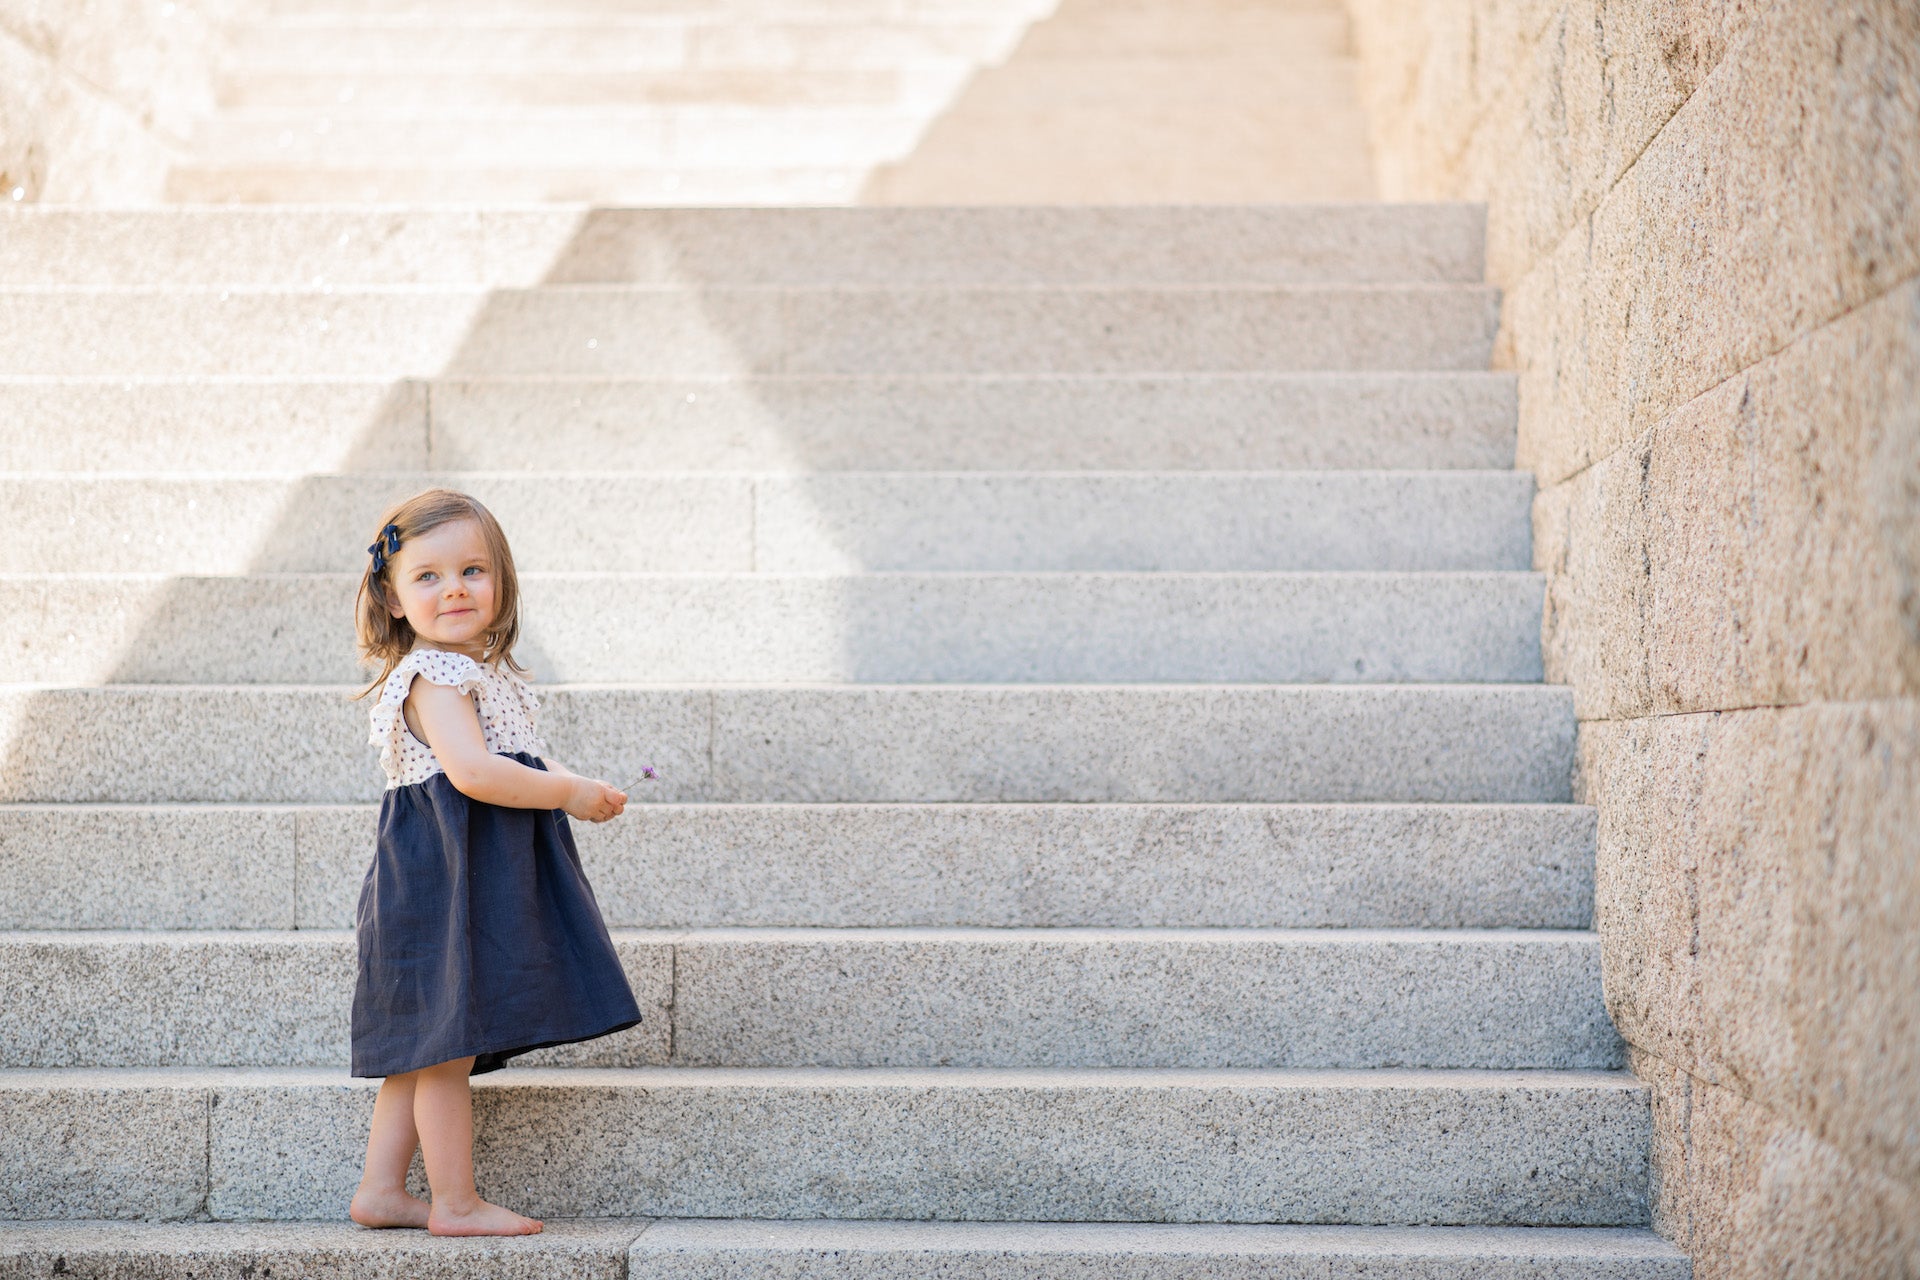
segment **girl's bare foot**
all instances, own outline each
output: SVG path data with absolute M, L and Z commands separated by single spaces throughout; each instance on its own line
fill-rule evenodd
M 425 1225 L 431 1234 L 438 1236 L 509 1236 L 534 1234 L 543 1231 L 542 1221 L 525 1217 L 503 1207 L 479 1199 L 468 1212 L 457 1213 L 437 1201 L 433 1204 Z
M 429 1225 L 430 1205 L 403 1190 L 380 1190 L 362 1187 L 354 1194 L 348 1214 L 359 1225 L 370 1228 L 423 1228 Z

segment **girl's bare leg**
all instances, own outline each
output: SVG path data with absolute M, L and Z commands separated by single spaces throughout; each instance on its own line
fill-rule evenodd
M 426 1226 L 432 1234 L 470 1236 L 535 1234 L 544 1228 L 542 1223 L 480 1199 L 475 1186 L 472 1165 L 473 1126 L 469 1075 L 474 1059 L 464 1058 L 420 1070 L 414 1093 L 414 1121 L 418 1131 L 433 1198 Z
M 362 1226 L 373 1228 L 424 1227 L 428 1225 L 429 1205 L 406 1191 L 407 1172 L 419 1140 L 414 1118 L 416 1072 L 385 1078 L 377 1095 L 362 1181 L 351 1202 L 349 1216 Z

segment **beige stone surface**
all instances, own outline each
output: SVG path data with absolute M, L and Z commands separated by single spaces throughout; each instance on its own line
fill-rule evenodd
M 168 152 L 155 136 L 142 128 L 131 112 L 70 75 L 0 27 L 0 204 L 8 206 L 36 200 L 135 200 L 151 198 L 164 179 Z
M 69 806 L 0 806 L 0 929 L 101 929 L 143 924 L 166 928 L 295 928 L 296 836 L 292 812 L 264 807 L 85 808 Z M 371 849 L 372 831 L 363 844 Z
M 207 1134 L 211 1094 L 190 1079 L 164 1078 L 131 1083 L 106 1072 L 39 1073 L 0 1071 L 0 1220 L 55 1218 L 126 1219 L 178 1219 L 204 1212 L 208 1194 Z
M 129 109 L 141 123 L 174 140 L 185 140 L 195 116 L 212 104 L 207 70 L 217 44 L 215 21 L 233 0 L 189 0 L 158 4 L 145 0 L 89 0 L 83 5 L 67 0 L 0 0 L 0 29 L 60 68 L 65 74 Z
M 1489 227 L 1490 248 L 1499 254 L 1494 279 L 1505 283 L 1597 201 L 1708 74 L 1757 7 L 1749 0 L 1694 0 L 1653 6 L 1631 0 L 1578 0 L 1556 6 L 1536 0 L 1474 0 L 1473 4 L 1428 4 L 1419 21 L 1409 23 L 1401 0 L 1351 0 L 1362 99 L 1367 106 L 1379 188 L 1386 199 L 1483 199 L 1500 222 Z
M 948 1069 L 637 1069 L 632 1071 L 511 1069 L 477 1078 L 475 1166 L 482 1186 L 515 1188 L 516 1203 L 541 1217 L 659 1213 L 691 1217 L 1012 1221 L 1454 1223 L 1623 1226 L 1646 1222 L 1647 1097 L 1640 1083 L 1614 1072 L 1291 1071 L 1162 1071 L 1145 1080 L 1129 1072 Z M 329 1071 L 204 1073 L 214 1081 L 207 1210 L 214 1219 L 312 1218 L 336 1214 L 358 1180 L 373 1089 Z M 0 1074 L 0 1107 L 16 1096 Z M 154 1076 L 125 1072 L 120 1088 Z
M 1472 134 L 1461 160 L 1462 196 L 1486 200 L 1498 214 L 1489 225 L 1489 255 L 1494 280 L 1513 280 L 1598 203 L 1715 66 L 1750 12 L 1740 0 L 1707 0 L 1703 3 L 1647 5 L 1640 0 L 1572 0 L 1528 40 L 1528 24 L 1510 21 L 1503 25 L 1519 65 L 1488 110 L 1486 127 Z
M 1909 696 L 1920 690 L 1920 279 L 1827 325 L 1685 405 L 1626 447 L 1537 498 L 1534 555 L 1551 576 L 1544 632 L 1549 679 L 1573 684 L 1581 718 L 1608 718 L 1832 699 Z
M 103 203 L 149 202 L 159 197 L 168 167 L 198 114 L 212 107 L 210 63 L 217 40 L 209 10 L 224 8 L 224 0 L 157 4 L 139 0 L 96 0 L 82 6 L 54 0 L 0 0 L 0 203 L 47 201 Z
M 652 1225 L 645 1219 L 597 1220 L 550 1219 L 536 1236 L 486 1239 L 432 1237 L 421 1231 L 365 1230 L 347 1221 L 279 1224 L 182 1222 L 158 1223 L 45 1222 L 9 1224 L 0 1241 L 0 1273 L 12 1280 L 51 1280 L 55 1277 L 83 1276 L 90 1280 L 253 1280 L 257 1277 L 325 1277 L 329 1280 L 501 1280 L 628 1280 L 628 1248 Z
M 1539 0 L 1472 0 L 1468 3 L 1423 3 L 1414 14 L 1405 0 L 1348 0 L 1359 63 L 1357 78 L 1373 144 L 1376 179 L 1384 199 L 1462 198 L 1461 161 L 1473 130 L 1522 60 L 1520 50 L 1537 41 L 1555 12 Z
M 1520 372 L 1520 461 L 1549 485 L 1607 455 L 1688 400 L 1842 314 L 1871 301 L 1920 269 L 1920 219 L 1914 213 L 1920 176 L 1920 11 L 1888 0 L 1862 0 L 1843 6 L 1789 5 L 1753 27 L 1598 206 L 1522 277 L 1490 252 L 1490 278 L 1512 281 L 1494 363 Z M 1501 215 L 1489 213 L 1490 238 Z
M 1543 635 L 1548 678 L 1572 684 L 1582 728 L 1581 796 L 1600 813 L 1597 906 L 1611 1010 L 1661 1099 L 1656 1111 L 1657 1225 L 1690 1250 L 1697 1277 L 1920 1275 L 1920 1001 L 1914 692 L 1920 676 L 1920 393 L 1920 10 L 1902 0 L 1685 0 L 1660 6 L 1608 0 L 1350 0 L 1380 188 L 1388 198 L 1479 198 L 1488 204 L 1488 279 L 1506 290 L 1494 365 L 1518 374 L 1518 464 L 1536 472 L 1535 565 L 1550 575 Z
M 1920 964 L 1920 707 L 1912 699 L 1587 723 L 1582 735 L 1581 788 L 1599 807 L 1595 918 L 1603 939 L 1608 1008 L 1628 1042 L 1700 1078 L 1753 1099 L 1859 1161 L 1875 1163 L 1914 1188 L 1920 1180 L 1920 1006 L 1911 981 Z
M 1137 56 L 1044 60 L 1022 74 L 1017 65 L 988 71 L 972 82 L 946 113 L 936 118 L 904 159 L 876 169 L 860 193 L 866 203 L 1053 202 L 1355 201 L 1372 198 L 1362 117 L 1356 108 L 1328 109 L 1351 95 L 1351 60 L 1326 55 L 1301 65 L 1269 58 L 1225 57 L 1197 68 L 1177 60 Z
M 1656 1154 L 1654 1226 L 1695 1257 L 1695 1275 L 1742 1280 L 1773 1280 L 1781 1275 L 1826 1280 L 1920 1275 L 1920 1193 L 1870 1163 L 1852 1157 L 1734 1090 L 1705 1083 L 1647 1054 L 1636 1054 L 1632 1067 L 1652 1090 Z

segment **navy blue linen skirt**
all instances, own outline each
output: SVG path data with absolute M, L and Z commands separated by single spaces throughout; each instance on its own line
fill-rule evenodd
M 385 1077 L 473 1055 L 475 1075 L 497 1069 L 513 1056 L 547 1046 L 595 1038 L 631 1027 L 642 1019 L 585 875 L 563 811 L 505 808 L 470 799 L 440 775 L 386 791 L 382 801 L 375 854 L 360 894 L 356 927 L 359 968 L 351 1015 L 353 1077 Z M 517 751 L 507 757 L 544 770 L 538 757 Z

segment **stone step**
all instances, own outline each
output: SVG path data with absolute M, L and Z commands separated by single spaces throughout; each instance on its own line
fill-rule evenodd
M 1317 117 L 1325 132 L 1313 138 L 1275 136 L 1277 153 L 1297 160 L 1325 156 L 1324 146 L 1364 142 L 1366 121 L 1355 105 L 1342 112 L 1328 107 L 1349 92 L 1355 74 L 1349 60 L 1258 61 L 1192 68 L 1133 56 L 1065 61 L 1039 78 L 965 85 L 965 69 L 951 67 L 918 76 L 888 102 L 765 103 L 729 99 L 542 105 L 514 101 L 446 99 L 424 106 L 389 106 L 377 101 L 339 101 L 339 93 L 300 106 L 234 108 L 203 120 L 195 129 L 189 155 L 199 164 L 341 167 L 417 164 L 423 169 L 625 167 L 867 166 L 924 159 L 927 148 L 966 144 L 940 142 L 954 99 L 964 91 L 968 116 L 989 132 L 978 140 L 980 160 L 991 156 L 995 137 L 1016 156 L 1024 154 L 1004 128 L 1022 122 L 1052 138 L 1099 137 L 1102 118 L 1131 111 L 1140 118 L 1125 122 L 1151 157 L 1176 144 L 1213 148 L 1216 162 L 1259 156 L 1244 140 L 1255 131 L 1297 128 Z M 1192 129 L 1211 116 L 1227 130 L 1214 138 Z M 643 84 L 644 71 L 626 75 Z M 1143 93 L 1156 104 L 1144 110 Z
M 549 1220 L 539 1236 L 508 1240 L 437 1240 L 418 1232 L 365 1231 L 346 1223 L 15 1223 L 0 1235 L 0 1275 L 15 1280 L 136 1275 L 156 1280 L 257 1275 L 324 1275 L 333 1280 L 464 1280 L 520 1267 L 549 1280 L 755 1280 L 774 1275 L 800 1280 L 903 1280 L 935 1273 L 950 1280 L 1030 1280 L 1123 1275 L 1133 1280 L 1314 1280 L 1363 1273 L 1374 1280 L 1466 1280 L 1470 1277 L 1525 1276 L 1532 1280 L 1689 1280 L 1686 1256 L 1649 1230 L 1629 1228 L 1376 1227 L 717 1220 Z
M 1568 805 L 642 804 L 609 824 L 573 823 L 573 832 L 605 919 L 613 927 L 826 926 L 1449 928 L 1586 929 L 1592 922 L 1594 819 L 1591 809 Z M 349 929 L 375 838 L 373 805 L 80 805 L 0 805 L 0 929 Z
M 848 576 L 767 574 L 524 575 L 522 656 L 555 681 L 995 683 L 1040 682 L 1527 682 L 1542 679 L 1539 637 L 1544 577 L 1523 573 L 1059 574 L 881 574 Z M 13 678 L 34 683 L 349 683 L 367 678 L 343 619 L 351 618 L 360 578 L 348 574 L 215 577 L 0 574 L 0 649 L 14 655 Z
M 289 19 L 329 20 L 355 15 L 411 20 L 454 17 L 468 21 L 506 15 L 570 15 L 586 18 L 598 15 L 711 15 L 758 22 L 788 13 L 862 20 L 891 16 L 905 20 L 968 13 L 1042 18 L 1057 10 L 1057 0 L 827 0 L 470 0 L 466 4 L 456 0 L 254 0 L 248 12 Z M 1192 0 L 1180 13 L 1204 16 L 1213 21 L 1268 14 L 1338 16 L 1340 11 L 1334 0 Z M 1167 20 L 1166 10 L 1154 0 L 1104 0 L 1096 15 L 1075 15 L 1076 22 L 1111 16 Z
M 524 471 L 557 457 L 593 455 L 606 471 L 1099 470 L 1486 469 L 1510 467 L 1515 449 L 1515 378 L 1497 373 L 932 376 L 881 378 L 851 376 L 654 380 L 561 379 L 363 380 L 0 378 L 0 473 L 88 472 L 311 473 L 444 469 Z
M 1279 286 L 820 288 L 555 285 L 526 291 L 406 287 L 346 289 L 81 288 L 0 290 L 0 374 L 358 376 L 535 374 L 589 376 L 778 373 L 1102 373 L 1324 370 L 1484 370 L 1497 320 L 1498 291 L 1475 285 L 1298 285 Z
M 1570 799 L 1575 724 L 1569 689 L 1536 685 L 790 686 L 550 686 L 542 689 L 544 733 L 555 756 L 575 770 L 625 786 L 653 765 L 660 778 L 632 789 L 637 801 L 709 802 L 971 801 L 1562 802 Z M 382 784 L 367 744 L 366 709 L 339 686 L 119 686 L 64 688 L 0 685 L 0 802 L 337 802 L 377 799 Z
M 504 65 L 547 66 L 575 72 L 695 69 L 699 70 L 886 69 L 928 61 L 961 59 L 976 64 L 1000 62 L 1018 46 L 1028 26 L 1020 15 L 1001 13 L 984 18 L 968 12 L 893 20 L 843 12 L 836 7 L 826 16 L 733 17 L 674 14 L 506 15 L 449 22 L 437 14 L 292 18 L 237 25 L 227 55 L 231 66 L 324 73 L 383 67 Z
M 922 137 L 934 109 L 825 107 L 736 107 L 670 104 L 621 108 L 494 108 L 454 116 L 443 111 L 375 114 L 338 106 L 316 116 L 314 109 L 230 111 L 208 118 L 195 131 L 190 155 L 201 164 L 302 166 L 416 165 L 427 171 L 483 165 L 505 168 L 649 167 L 868 166 L 905 157 Z
M 862 204 L 952 203 L 977 197 L 1034 204 L 1181 201 L 1198 204 L 1315 200 L 1361 201 L 1376 197 L 1375 179 L 1368 169 L 1368 121 L 1354 100 L 1352 63 L 1328 60 L 1318 67 L 1256 62 L 1154 66 L 1147 58 L 1126 58 L 1090 66 L 1028 66 L 1019 73 L 979 78 L 953 111 L 936 119 L 911 154 L 876 171 L 862 187 Z
M 217 102 L 223 109 L 302 109 L 312 113 L 375 107 L 408 112 L 452 105 L 478 109 L 501 106 L 558 107 L 693 105 L 816 108 L 821 107 L 896 108 L 913 103 L 932 110 L 958 92 L 973 69 L 965 59 L 947 59 L 894 68 L 757 70 L 628 68 L 590 71 L 512 66 L 510 54 L 491 67 L 483 62 L 468 70 L 430 63 L 415 67 L 297 72 L 280 67 L 243 67 L 226 70 L 217 81 Z
M 1165 929 L 863 929 L 616 930 L 612 936 L 646 1020 L 621 1034 L 538 1053 L 534 1063 L 576 1066 L 880 1067 L 1615 1068 L 1625 1055 L 1601 1000 L 1599 941 L 1592 932 Z M 347 1061 L 356 951 L 351 931 L 284 932 L 0 932 L 0 971 L 36 998 L 0 1007 L 0 1067 L 331 1066 Z
M 433 483 L 467 490 L 489 506 L 508 532 L 522 572 L 749 573 L 1150 571 L 1227 572 L 1515 571 L 1530 568 L 1532 477 L 1525 472 L 1455 471 L 1425 472 L 1125 473 L 848 473 L 790 476 L 729 473 L 670 475 L 410 473 L 248 479 L 181 475 L 0 476 L 0 509 L 13 513 L 13 526 L 0 545 L 0 572 L 228 574 L 363 571 L 367 545 L 390 504 Z
M 495 20 L 504 17 L 560 17 L 585 21 L 607 16 L 683 15 L 724 16 L 756 22 L 785 15 L 806 14 L 821 18 L 856 18 L 896 17 L 904 20 L 986 12 L 999 16 L 1046 17 L 1058 11 L 1058 0 L 857 0 L 845 4 L 832 0 L 468 0 L 253 0 L 247 13 L 285 21 L 332 21 L 371 17 L 394 21 Z M 1104 0 L 1096 11 L 1072 13 L 1075 24 L 1120 18 L 1178 29 L 1177 16 L 1202 15 L 1215 22 L 1250 21 L 1266 16 L 1339 18 L 1338 0 L 1194 0 L 1175 14 L 1157 0 Z
M 578 66 L 558 60 L 520 59 L 512 44 L 525 28 L 503 32 L 494 47 L 481 49 L 471 33 L 462 43 L 461 59 L 400 63 L 389 28 L 377 57 L 316 69 L 297 50 L 253 48 L 217 77 L 218 102 L 226 109 L 301 109 L 317 115 L 380 108 L 413 111 L 456 108 L 629 106 L 667 103 L 736 106 L 914 106 L 931 115 L 966 94 L 988 93 L 997 108 L 1010 92 L 1086 100 L 1076 77 L 1092 68 L 1127 69 L 1152 87 L 1155 103 L 1207 96 L 1217 107 L 1268 110 L 1281 101 L 1296 111 L 1314 93 L 1324 109 L 1351 98 L 1352 63 L 1347 18 L 1337 10 L 1293 13 L 1248 9 L 1195 20 L 1189 12 L 1117 11 L 1076 15 L 1071 25 L 1031 27 L 1018 38 L 1017 57 L 1052 60 L 1045 73 L 1014 85 L 981 79 L 994 70 L 961 56 L 899 62 L 889 67 L 716 68 L 660 67 L 657 60 L 616 67 L 601 54 Z M 1266 75 L 1262 88 L 1220 81 Z M 303 29 L 282 27 L 287 44 L 298 45 Z M 590 25 L 592 18 L 577 18 L 569 26 Z M 535 47 L 554 36 L 542 31 Z
M 1015 53 L 1027 67 L 1046 59 L 1046 72 L 1066 71 L 1095 58 L 1134 57 L 1145 72 L 1158 67 L 1184 68 L 1197 75 L 1247 63 L 1311 72 L 1353 54 L 1351 26 L 1343 5 L 1315 1 L 1278 3 L 1193 2 L 1174 7 L 1157 1 L 1141 4 L 1075 4 L 1024 30 Z M 1022 77 L 1036 84 L 1046 77 Z
M 592 283 L 914 287 L 963 285 L 1277 285 L 1302 283 L 1477 284 L 1483 277 L 1484 207 L 1470 204 L 1371 204 L 1231 207 L 1024 207 L 768 209 L 545 209 L 167 208 L 103 210 L 31 205 L 0 214 L 0 277 L 16 287 L 66 285 L 302 288 L 409 285 L 513 287 Z
M 1364 1276 L 1371 1280 L 1483 1280 L 1500 1275 L 1545 1280 L 1690 1280 L 1686 1255 L 1651 1231 L 1624 1228 L 1378 1227 L 1209 1225 L 1035 1224 L 670 1220 L 653 1223 L 632 1242 L 625 1275 L 635 1280 L 745 1280 L 775 1274 L 799 1280 L 901 1280 L 935 1273 L 951 1280 L 1054 1280 L 1060 1277 L 1126 1277 L 1141 1280 L 1318 1280 L 1331 1276 Z
M 1574 1226 L 1639 1226 L 1648 1223 L 1649 1104 L 1644 1086 L 1625 1073 L 1378 1071 L 1052 1071 L 960 1069 L 567 1069 L 504 1070 L 475 1080 L 479 1185 L 533 1215 L 1304 1223 Z M 0 1218 L 337 1219 L 358 1182 L 375 1087 L 331 1070 L 0 1071 Z
M 177 163 L 168 170 L 162 198 L 168 203 L 195 205 L 298 204 L 464 205 L 489 202 L 504 204 L 601 204 L 701 208 L 733 206 L 846 206 L 863 199 L 871 172 L 865 167 L 756 166 L 749 168 L 677 167 L 617 168 L 601 164 L 575 169 L 483 166 L 423 168 L 418 162 L 389 166 L 231 165 L 216 163 Z
M 139 1223 L 98 1220 L 10 1222 L 0 1229 L 0 1276 L 7 1280 L 249 1280 L 259 1278 L 320 1277 L 332 1280 L 490 1280 L 508 1276 L 558 1280 L 630 1280 L 629 1249 L 644 1232 L 668 1225 L 645 1219 L 547 1219 L 542 1234 L 517 1238 L 435 1238 L 422 1231 L 369 1231 L 347 1222 L 338 1211 L 329 1215 L 342 1220 L 322 1223 Z M 678 1276 L 684 1268 L 657 1273 Z
M 1004 17 L 1041 17 L 1056 6 L 1051 0 L 470 0 L 465 4 L 448 0 L 255 0 L 247 12 L 273 18 L 303 21 L 334 21 L 361 16 L 389 21 L 489 21 L 504 17 L 581 20 L 645 17 L 730 18 L 753 22 L 796 16 L 847 21 L 899 20 L 984 13 Z M 1311 0 L 1290 0 L 1283 8 L 1325 8 Z M 1232 5 L 1220 6 L 1216 0 L 1213 6 L 1232 13 Z

